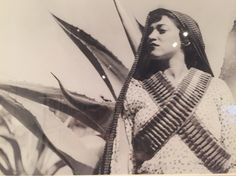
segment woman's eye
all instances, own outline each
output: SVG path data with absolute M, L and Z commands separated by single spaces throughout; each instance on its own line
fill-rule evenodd
M 158 30 L 160 34 L 163 34 L 168 30 L 164 29 L 158 29 Z

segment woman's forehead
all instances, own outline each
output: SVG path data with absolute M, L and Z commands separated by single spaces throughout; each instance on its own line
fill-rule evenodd
M 153 27 L 160 26 L 164 26 L 164 25 L 172 27 L 177 27 L 175 23 L 174 24 L 174 20 L 165 15 L 163 15 L 163 17 L 162 15 L 158 21 L 156 21 L 152 22 L 150 26 Z

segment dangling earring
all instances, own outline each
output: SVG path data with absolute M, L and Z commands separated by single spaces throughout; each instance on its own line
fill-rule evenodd
M 190 45 L 192 43 L 188 40 L 185 41 L 180 43 L 182 44 L 182 45 L 186 47 Z
M 189 46 L 191 43 L 188 38 L 189 33 L 187 31 L 183 31 L 182 33 L 181 31 L 181 37 L 183 41 L 183 42 L 180 43 L 185 47 Z

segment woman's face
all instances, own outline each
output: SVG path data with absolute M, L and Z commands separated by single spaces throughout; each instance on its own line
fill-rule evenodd
M 179 52 L 182 52 L 181 45 L 181 43 L 179 35 L 179 30 L 174 23 L 170 18 L 166 16 L 162 16 L 161 20 L 157 22 L 155 22 L 150 25 L 150 29 L 151 31 L 148 37 L 152 51 L 151 49 L 151 55 L 153 59 L 163 60 L 164 59 L 169 59 Z

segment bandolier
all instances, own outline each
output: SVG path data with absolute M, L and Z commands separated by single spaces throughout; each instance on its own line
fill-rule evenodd
M 151 157 L 153 157 L 168 141 L 172 136 L 178 134 L 185 143 L 204 164 L 212 173 L 226 173 L 228 168 L 225 168 L 225 163 L 231 157 L 220 144 L 215 137 L 211 134 L 209 130 L 205 129 L 197 119 L 194 111 L 205 92 L 211 79 L 211 75 L 192 68 L 184 79 L 176 89 L 171 84 L 163 75 L 159 72 L 150 77 L 150 78 L 143 81 L 143 87 L 148 92 L 152 99 L 158 107 L 158 111 L 151 117 L 134 137 L 133 141 L 135 152 L 143 152 Z

